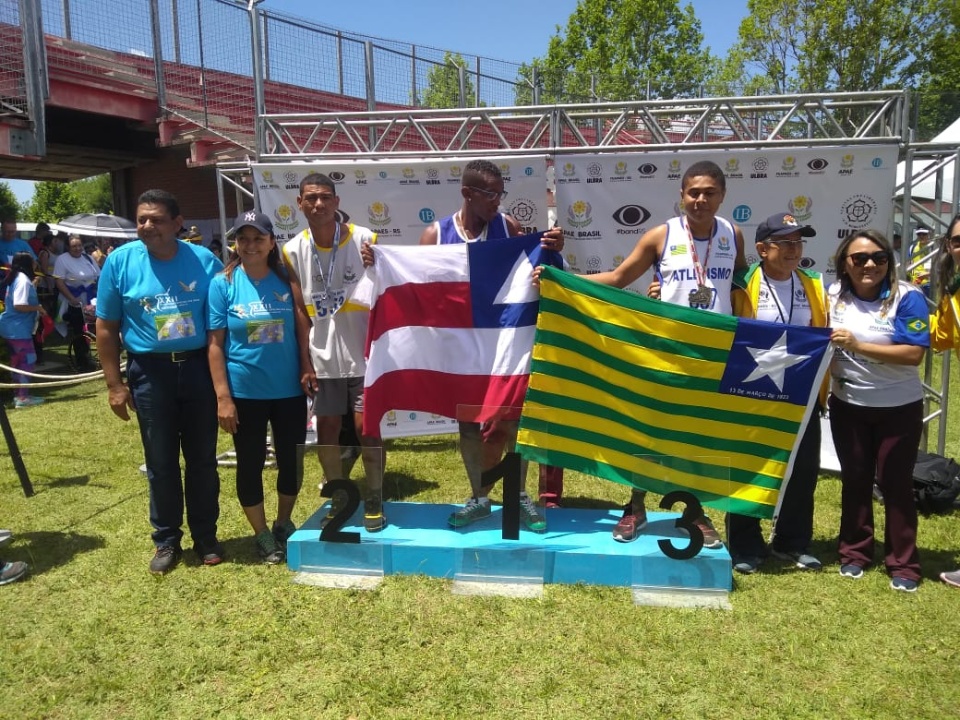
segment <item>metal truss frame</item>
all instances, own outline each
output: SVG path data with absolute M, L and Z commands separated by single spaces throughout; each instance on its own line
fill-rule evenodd
M 774 146 L 889 143 L 903 140 L 909 103 L 907 91 L 870 92 L 710 98 L 582 104 L 436 110 L 422 109 L 340 113 L 266 115 L 260 116 L 258 160 L 267 161 L 385 157 L 419 157 L 527 154 L 531 152 L 614 152 L 686 148 Z

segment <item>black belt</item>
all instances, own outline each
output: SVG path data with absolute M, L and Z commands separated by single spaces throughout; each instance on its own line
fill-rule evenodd
M 207 350 L 205 347 L 196 349 L 168 352 L 129 353 L 127 354 L 135 358 L 145 358 L 176 363 L 182 363 L 193 357 L 206 356 Z

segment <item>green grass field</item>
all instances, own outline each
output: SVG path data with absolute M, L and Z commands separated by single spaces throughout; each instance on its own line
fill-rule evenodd
M 17 535 L 3 557 L 29 561 L 32 570 L 25 580 L 0 588 L 0 718 L 518 718 L 954 718 L 960 699 L 960 593 L 935 579 L 960 561 L 960 515 L 922 518 L 919 535 L 925 580 L 915 596 L 892 592 L 882 570 L 873 569 L 858 583 L 838 576 L 835 538 L 839 515 L 839 482 L 827 474 L 819 485 L 814 551 L 828 564 L 822 573 L 806 574 L 773 563 L 756 575 L 736 578 L 731 611 L 634 607 L 629 589 L 550 585 L 538 601 L 451 595 L 449 582 L 425 577 L 388 577 L 375 592 L 328 590 L 294 584 L 285 566 L 262 566 L 233 491 L 233 471 L 222 471 L 221 533 L 230 559 L 216 568 L 199 567 L 191 551 L 172 573 L 159 579 L 146 571 L 152 550 L 137 425 L 119 421 L 109 411 L 100 382 L 48 392 L 46 405 L 9 413 L 37 494 L 24 498 L 5 447 L 0 449 L 0 524 Z M 394 442 L 390 451 L 385 489 L 389 500 L 461 502 L 467 484 L 451 437 Z M 569 472 L 566 483 L 569 505 L 622 504 L 629 492 L 621 486 Z M 300 522 L 319 506 L 317 464 L 310 462 L 295 520 Z M 949 454 L 958 455 L 957 404 L 951 412 Z

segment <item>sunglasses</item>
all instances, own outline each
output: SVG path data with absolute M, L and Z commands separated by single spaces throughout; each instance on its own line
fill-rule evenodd
M 471 189 L 482 194 L 484 196 L 491 201 L 496 200 L 500 200 L 504 198 L 508 195 L 507 191 L 496 192 L 473 186 L 467 186 Z
M 960 235 L 955 235 L 949 238 L 949 243 L 950 247 L 956 249 L 960 248 Z
M 862 252 L 851 253 L 847 256 L 852 262 L 855 267 L 864 267 L 870 259 L 876 266 L 884 266 L 888 264 L 889 260 L 889 255 L 884 251 L 877 251 L 872 253 Z

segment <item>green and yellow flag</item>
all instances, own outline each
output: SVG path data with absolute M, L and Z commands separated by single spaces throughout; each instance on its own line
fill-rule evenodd
M 681 489 L 693 493 L 704 504 L 755 517 L 772 518 L 784 479 L 789 477 L 799 438 L 811 416 L 818 389 L 829 362 L 829 330 L 740 319 L 653 300 L 551 268 L 542 269 L 541 300 L 528 389 L 521 418 L 518 449 L 527 459 L 576 470 L 659 494 Z

